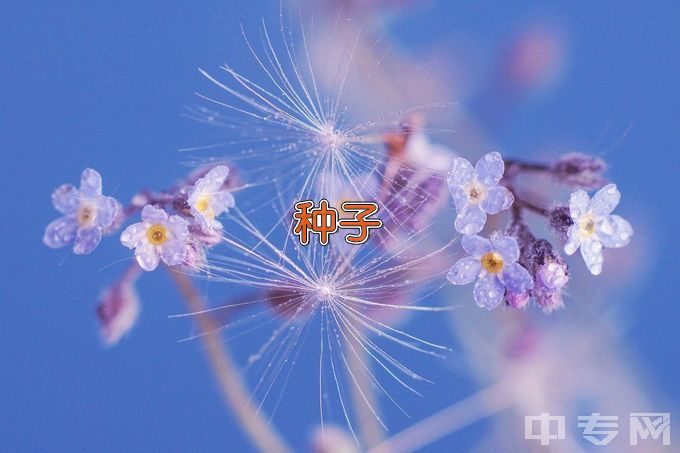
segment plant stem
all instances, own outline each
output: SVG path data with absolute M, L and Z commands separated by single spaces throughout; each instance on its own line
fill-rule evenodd
M 502 381 L 486 388 L 440 411 L 415 424 L 385 441 L 369 451 L 369 453 L 394 453 L 415 451 L 444 437 L 472 423 L 511 407 L 513 403 L 513 395 L 507 381 Z
M 515 160 L 509 159 L 505 161 L 506 168 L 510 171 L 514 169 L 523 171 L 546 172 L 551 170 L 550 166 L 545 164 Z
M 542 208 L 524 200 L 517 198 L 515 200 L 515 204 L 521 208 L 523 208 L 532 211 L 537 214 L 547 217 L 551 214 L 548 209 Z
M 169 274 L 177 285 L 190 311 L 196 314 L 197 324 L 202 335 L 200 337 L 205 345 L 207 356 L 225 402 L 232 411 L 244 432 L 250 440 L 260 451 L 278 453 L 291 451 L 290 449 L 274 428 L 259 411 L 250 398 L 249 393 L 236 365 L 229 349 L 222 341 L 218 332 L 220 325 L 208 314 L 199 312 L 205 309 L 205 302 L 194 286 L 189 276 L 178 271 L 170 270 Z

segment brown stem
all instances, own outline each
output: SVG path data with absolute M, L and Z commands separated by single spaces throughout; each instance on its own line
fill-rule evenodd
M 248 390 L 239 372 L 229 349 L 221 340 L 218 330 L 220 326 L 209 314 L 199 312 L 205 309 L 205 302 L 194 286 L 189 276 L 178 271 L 170 270 L 169 274 L 177 285 L 191 313 L 197 313 L 195 317 L 199 328 L 209 361 L 225 402 L 232 410 L 243 430 L 253 444 L 262 452 L 289 452 L 290 449 L 274 428 L 259 411 L 250 399 Z
M 505 160 L 506 169 L 509 171 L 516 170 L 525 171 L 542 172 L 546 172 L 551 170 L 550 166 L 545 164 L 515 160 L 510 160 Z
M 543 216 L 548 217 L 550 213 L 548 209 L 542 208 L 524 200 L 516 198 L 514 203 L 521 208 L 526 209 Z

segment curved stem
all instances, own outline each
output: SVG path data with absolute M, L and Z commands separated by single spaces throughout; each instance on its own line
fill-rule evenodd
M 196 318 L 198 326 L 202 334 L 200 337 L 205 345 L 207 356 L 225 402 L 232 410 L 243 430 L 250 440 L 260 451 L 277 453 L 291 451 L 286 443 L 250 400 L 249 393 L 236 365 L 229 349 L 222 341 L 218 332 L 220 325 L 207 313 L 197 313 Z M 194 286 L 188 275 L 170 269 L 169 274 L 177 285 L 190 311 L 196 313 L 205 309 L 205 302 Z

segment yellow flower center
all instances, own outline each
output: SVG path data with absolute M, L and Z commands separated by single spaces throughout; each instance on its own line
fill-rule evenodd
M 168 237 L 167 232 L 167 228 L 160 224 L 155 224 L 150 226 L 147 230 L 147 238 L 149 242 L 153 245 L 160 245 L 167 241 Z
M 596 228 L 595 223 L 592 217 L 588 216 L 581 220 L 579 224 L 580 231 L 582 235 L 588 237 L 592 236 L 595 232 Z
M 490 273 L 494 274 L 500 272 L 503 267 L 503 260 L 500 254 L 496 252 L 490 252 L 485 254 L 481 257 L 480 261 L 484 269 Z
M 92 224 L 96 218 L 97 212 L 95 208 L 92 204 L 88 203 L 84 203 L 80 208 L 77 215 L 77 219 L 79 223 L 79 225 L 84 226 L 88 226 Z
M 210 196 L 206 194 L 199 197 L 195 204 L 195 209 L 199 212 L 205 217 L 210 219 L 214 219 L 214 212 L 210 205 Z

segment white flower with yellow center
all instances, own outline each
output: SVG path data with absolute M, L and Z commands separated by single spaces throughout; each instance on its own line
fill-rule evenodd
M 564 249 L 568 255 L 572 255 L 580 248 L 583 259 L 592 274 L 597 275 L 602 272 L 603 259 L 602 252 L 603 248 L 619 248 L 628 244 L 633 234 L 633 230 L 630 224 L 619 216 L 610 214 L 620 201 L 620 193 L 615 184 L 608 184 L 601 189 L 590 199 L 585 191 L 579 190 L 571 194 L 569 206 L 570 214 L 573 224 L 567 232 L 568 239 Z
M 478 306 L 490 310 L 496 308 L 503 300 L 506 293 L 522 294 L 532 289 L 533 285 L 532 277 L 526 269 L 517 262 L 520 256 L 520 249 L 516 239 L 512 236 L 502 235 L 492 235 L 491 240 L 475 235 L 471 235 L 462 237 L 461 242 L 462 247 L 470 256 L 461 259 L 452 266 L 447 275 L 447 279 L 454 285 L 466 285 L 476 280 L 473 292 L 474 299 Z
M 466 235 L 478 233 L 482 230 L 486 222 L 487 214 L 496 214 L 509 208 L 514 200 L 512 193 L 505 187 L 498 185 L 504 174 L 504 163 L 499 152 L 491 152 L 481 157 L 474 167 L 466 159 L 459 157 L 454 158 L 448 173 L 448 184 L 457 211 L 457 215 L 454 225 L 457 231 Z
M 135 256 L 140 268 L 149 271 L 155 270 L 161 259 L 167 266 L 175 266 L 183 263 L 187 253 L 188 221 L 176 215 L 169 216 L 164 210 L 148 204 L 142 211 L 142 222 L 131 225 L 125 229 L 121 235 L 121 241 L 124 246 L 135 249 Z
M 229 174 L 229 167 L 221 165 L 212 169 L 203 177 L 198 180 L 189 192 L 187 201 L 196 220 L 204 226 L 211 229 L 222 229 L 222 224 L 215 218 L 235 206 L 235 201 L 231 192 L 224 187 L 227 178 Z
M 62 217 L 50 223 L 45 230 L 43 241 L 47 246 L 54 248 L 61 248 L 73 242 L 73 252 L 77 254 L 89 254 L 97 247 L 103 236 L 113 224 L 120 209 L 120 204 L 114 198 L 102 195 L 102 176 L 92 168 L 86 168 L 81 175 L 80 189 L 70 184 L 65 184 L 56 189 L 52 196 L 54 207 L 64 215 Z

